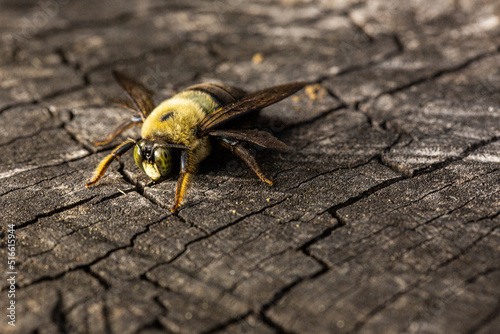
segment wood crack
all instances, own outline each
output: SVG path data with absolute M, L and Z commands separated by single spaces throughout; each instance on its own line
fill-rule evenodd
M 3 137 L 0 147 L 7 154 L 0 177 L 3 187 L 0 199 L 8 201 L 3 218 L 17 223 L 17 310 L 33 309 L 28 323 L 18 319 L 27 333 L 81 331 L 182 332 L 217 333 L 248 330 L 284 333 L 307 333 L 314 323 L 317 333 L 393 332 L 448 329 L 464 334 L 471 334 L 494 330 L 500 315 L 495 289 L 500 268 L 494 261 L 497 257 L 499 188 L 496 184 L 499 136 L 493 124 L 498 120 L 498 74 L 494 65 L 500 54 L 497 38 L 499 26 L 492 6 L 464 0 L 458 5 L 422 6 L 388 3 L 380 6 L 356 0 L 343 1 L 337 6 L 299 2 L 264 3 L 220 2 L 209 5 L 196 0 L 187 4 L 128 4 L 114 12 L 106 2 L 91 2 L 79 8 L 78 16 L 58 1 L 4 3 L 4 45 L 0 49 L 0 94 Z M 278 188 L 258 188 L 245 182 L 233 191 L 227 187 L 232 177 L 204 176 L 202 189 L 173 217 L 160 191 L 119 162 L 118 173 L 127 190 L 102 189 L 93 195 L 76 189 L 75 180 L 83 180 L 82 167 L 94 153 L 108 151 L 107 147 L 96 149 L 89 141 L 105 127 L 96 111 L 79 117 L 71 109 L 95 89 L 110 92 L 118 87 L 107 87 L 110 69 L 116 66 L 154 81 L 159 98 L 198 81 L 215 81 L 243 87 L 267 87 L 266 83 L 302 80 L 323 86 L 322 99 L 291 99 L 281 132 L 295 143 L 295 149 L 288 155 L 260 152 L 262 159 L 273 162 L 270 174 L 280 179 Z M 245 214 L 227 212 L 236 199 L 247 207 Z M 7 246 L 8 229 L 0 228 L 0 246 Z M 51 300 L 24 298 L 32 289 Z M 156 276 L 164 270 L 179 273 L 179 277 Z M 100 109 L 99 101 L 86 107 Z M 438 100 L 444 105 L 423 103 Z

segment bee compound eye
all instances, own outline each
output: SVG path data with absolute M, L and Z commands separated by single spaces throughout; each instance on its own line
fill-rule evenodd
M 162 177 L 166 177 L 171 172 L 172 168 L 172 156 L 171 151 L 169 148 L 161 147 L 157 147 L 154 151 L 154 161 L 158 170 L 162 176 Z
M 134 150 L 134 159 L 138 167 L 143 171 L 144 171 L 143 165 L 142 162 L 143 161 L 142 157 L 142 153 L 140 147 L 137 145 L 135 145 Z

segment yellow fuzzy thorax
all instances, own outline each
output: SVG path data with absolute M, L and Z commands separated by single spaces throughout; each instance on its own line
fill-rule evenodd
M 144 139 L 164 138 L 170 142 L 190 146 L 193 144 L 196 139 L 194 132 L 198 125 L 207 114 L 200 104 L 181 93 L 169 99 L 164 101 L 153 110 L 151 114 L 147 117 L 142 126 L 141 134 Z

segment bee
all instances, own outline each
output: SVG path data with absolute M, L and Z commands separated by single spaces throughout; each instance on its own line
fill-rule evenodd
M 234 128 L 234 120 L 259 110 L 284 99 L 303 88 L 306 82 L 294 82 L 265 89 L 249 94 L 239 88 L 215 83 L 208 83 L 191 86 L 156 106 L 152 100 L 153 93 L 141 83 L 125 74 L 114 70 L 114 77 L 130 99 L 130 103 L 121 104 L 139 114 L 121 124 L 103 141 L 94 144 L 104 145 L 109 143 L 129 127 L 142 125 L 140 138 L 127 140 L 118 145 L 113 151 L 100 162 L 86 187 L 96 184 L 104 175 L 110 164 L 132 148 L 134 159 L 139 169 L 154 181 L 161 181 L 171 174 L 174 163 L 174 156 L 180 156 L 180 169 L 174 201 L 170 211 L 175 212 L 180 206 L 201 162 L 209 155 L 214 142 L 229 150 L 249 166 L 261 180 L 271 185 L 273 181 L 265 176 L 251 153 L 243 146 L 246 141 L 265 148 L 278 149 L 288 149 L 287 145 L 267 132 L 256 129 L 242 129 Z

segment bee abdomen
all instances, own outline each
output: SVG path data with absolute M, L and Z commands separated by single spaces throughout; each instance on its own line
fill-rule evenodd
M 185 89 L 186 91 L 190 90 L 194 90 L 203 92 L 210 95 L 220 107 L 221 106 L 237 101 L 247 94 L 246 92 L 238 88 L 230 86 L 214 83 L 205 83 L 191 86 Z

